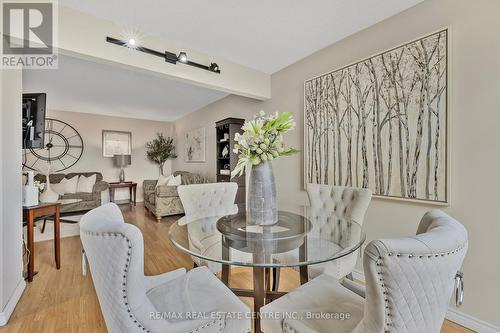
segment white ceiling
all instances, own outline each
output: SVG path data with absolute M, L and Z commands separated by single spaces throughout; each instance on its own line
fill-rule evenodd
M 24 70 L 23 75 L 23 92 L 47 92 L 47 108 L 51 109 L 135 118 L 168 121 L 174 120 L 184 115 L 199 109 L 227 95 L 228 94 L 216 91 L 125 69 L 60 55 L 59 60 L 59 68 L 55 70 Z
M 273 73 L 337 41 L 414 5 L 424 0 L 212 0 L 185 0 L 181 1 L 163 0 L 59 0 L 59 3 L 117 23 L 129 31 L 138 31 L 142 34 L 157 36 L 213 56 L 223 58 L 268 73 Z M 146 119 L 170 121 L 203 107 L 227 95 L 221 92 L 116 67 L 60 55 L 58 70 L 30 70 L 23 73 L 24 92 L 47 92 L 47 108 L 61 110 Z
M 219 56 L 237 63 L 268 73 L 273 73 L 329 45 L 415 5 L 424 0 L 220 0 L 209 1 L 205 0 L 140 0 L 60 0 L 59 3 L 117 23 L 131 30 L 135 30 L 148 35 L 158 36 L 213 56 Z

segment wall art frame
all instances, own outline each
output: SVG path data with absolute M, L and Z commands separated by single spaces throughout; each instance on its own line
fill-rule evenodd
M 185 132 L 184 152 L 184 156 L 185 162 L 206 162 L 206 130 L 204 126 L 200 128 L 195 129 Z
M 441 205 L 448 205 L 450 201 L 450 176 L 449 159 L 451 81 L 450 26 L 350 64 L 304 81 L 304 184 L 315 183 L 370 188 L 376 197 Z M 360 145 L 361 138 L 366 141 Z

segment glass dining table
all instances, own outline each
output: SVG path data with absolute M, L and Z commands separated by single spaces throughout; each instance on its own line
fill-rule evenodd
M 173 224 L 169 231 L 170 240 L 179 249 L 196 258 L 199 263 L 207 266 L 215 273 L 221 273 L 221 279 L 229 288 L 230 266 L 253 267 L 253 290 L 230 288 L 236 295 L 242 297 L 254 297 L 254 321 L 255 332 L 261 332 L 259 314 L 260 308 L 265 304 L 287 293 L 278 290 L 279 269 L 286 267 L 299 268 L 301 285 L 308 281 L 308 266 L 334 261 L 358 250 L 365 240 L 365 234 L 360 224 L 353 220 L 338 218 L 335 211 L 327 212 L 309 207 L 289 206 L 278 212 L 278 220 L 274 225 L 265 226 L 248 224 L 245 210 L 233 215 L 202 217 L 186 217 Z M 271 285 L 271 269 L 273 273 L 273 284 Z

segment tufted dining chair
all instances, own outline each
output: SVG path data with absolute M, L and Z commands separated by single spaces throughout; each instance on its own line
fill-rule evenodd
M 310 212 L 309 216 L 316 219 L 317 233 L 317 237 L 322 238 L 322 233 L 330 233 L 334 227 L 333 225 L 339 221 L 346 220 L 352 220 L 361 225 L 363 224 L 365 213 L 370 203 L 372 194 L 369 189 L 327 185 L 309 183 L 306 187 L 310 203 Z M 358 253 L 357 251 L 332 262 L 308 266 L 309 278 L 313 278 L 323 273 L 328 274 L 339 279 L 351 274 L 356 264 Z
M 185 216 L 178 221 L 179 225 L 187 225 L 189 245 L 191 249 L 200 254 L 210 251 L 221 251 L 217 244 L 220 243 L 220 235 L 216 230 L 216 224 L 218 219 L 225 215 L 237 214 L 238 210 L 238 206 L 234 204 L 238 187 L 237 183 L 231 182 L 184 185 L 178 187 L 178 193 L 185 211 Z M 208 266 L 211 271 L 217 274 L 221 269 L 221 264 L 206 261 L 196 257 L 192 256 L 195 266 Z M 190 222 L 201 219 L 206 221 L 202 224 L 190 224 Z
M 321 275 L 286 295 L 272 302 L 261 309 L 263 332 L 268 333 L 328 333 L 332 332 L 373 333 L 395 332 L 400 333 L 439 333 L 441 328 L 455 284 L 462 286 L 460 269 L 467 250 L 467 231 L 460 223 L 441 211 L 436 210 L 426 213 L 419 224 L 416 236 L 400 238 L 375 240 L 369 243 L 364 252 L 364 269 L 366 290 L 345 279 L 343 285 L 337 280 L 326 274 Z M 462 296 L 457 292 L 457 305 L 461 304 Z M 330 315 L 331 320 L 325 320 L 321 315 Z M 296 316 L 285 317 L 285 313 L 292 313 Z
M 213 333 L 217 332 L 234 333 L 246 333 L 250 331 L 250 320 L 238 320 L 222 314 L 227 313 L 241 313 L 244 319 L 249 309 L 205 267 L 194 269 L 186 273 L 184 268 L 154 276 L 144 276 L 144 250 L 142 234 L 136 226 L 125 223 L 120 210 L 115 204 L 109 203 L 93 210 L 84 215 L 80 222 L 80 235 L 85 255 L 88 259 L 93 281 L 108 331 L 114 333 L 144 332 L 185 333 Z M 199 316 L 195 319 L 188 319 L 190 313 L 200 314 L 207 313 L 206 317 Z M 183 316 L 171 317 L 175 313 Z M 213 312 L 219 315 L 210 316 Z
M 370 203 L 372 194 L 369 189 L 355 188 L 350 187 L 315 184 L 308 183 L 306 187 L 310 203 L 307 214 L 308 218 L 313 219 L 315 227 L 311 232 L 311 235 L 320 239 L 331 239 L 329 234 L 339 229 L 337 224 L 343 223 L 347 220 L 352 220 L 361 225 L 363 224 L 365 213 Z M 308 273 L 310 279 L 324 273 L 340 279 L 346 276 L 352 279 L 351 273 L 354 269 L 358 255 L 357 251 L 334 261 L 308 266 Z M 275 278 L 273 284 L 273 290 L 276 291 L 279 287 L 279 282 L 275 279 L 279 279 L 279 268 L 273 268 L 273 275 Z M 293 251 L 282 256 L 282 257 L 299 255 L 298 251 Z

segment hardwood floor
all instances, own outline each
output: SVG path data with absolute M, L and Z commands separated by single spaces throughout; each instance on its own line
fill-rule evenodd
M 99 306 L 97 298 L 90 275 L 82 276 L 81 271 L 81 247 L 80 238 L 76 236 L 61 239 L 61 269 L 56 271 L 53 254 L 53 241 L 35 242 L 35 268 L 39 273 L 34 278 L 33 282 L 28 285 L 9 322 L 5 327 L 0 328 L 0 333 L 15 332 L 34 332 L 38 333 L 55 332 L 106 332 L 106 327 Z M 168 230 L 170 226 L 178 217 L 165 218 L 159 225 L 152 216 L 146 212 L 141 204 L 134 208 L 126 207 L 122 208 L 126 221 L 137 225 L 143 232 L 145 248 L 145 275 L 154 275 L 180 267 L 191 268 L 192 262 L 189 256 L 176 249 L 168 239 Z M 249 288 L 252 284 L 251 270 L 244 268 L 233 268 L 231 278 L 232 287 Z M 294 270 L 283 270 L 282 275 L 281 286 L 282 290 L 291 290 L 299 285 L 299 276 Z M 471 331 L 446 320 L 441 333 L 463 333 Z M 252 299 L 246 298 L 242 300 L 248 305 L 252 307 Z

